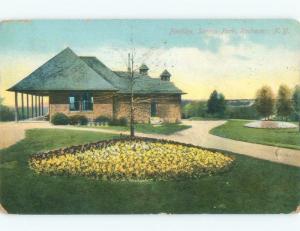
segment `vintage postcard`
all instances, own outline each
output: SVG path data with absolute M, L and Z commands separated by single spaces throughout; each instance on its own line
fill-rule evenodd
M 196 20 L 49 20 L 1 21 L 0 26 L 0 207 L 1 213 L 18 214 L 261 214 L 298 213 L 300 208 L 300 23 L 291 19 L 227 20 Z

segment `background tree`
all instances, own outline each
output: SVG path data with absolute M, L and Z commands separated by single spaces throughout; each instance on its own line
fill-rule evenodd
M 273 114 L 274 106 L 274 95 L 271 88 L 268 86 L 263 86 L 262 88 L 257 91 L 256 96 L 255 103 L 255 107 L 258 113 L 266 119 L 267 119 Z
M 224 117 L 226 108 L 226 104 L 225 97 L 221 92 L 219 95 L 218 93 L 217 113 L 219 117 Z
M 183 118 L 198 117 L 206 117 L 207 111 L 207 103 L 204 101 L 193 101 L 186 103 L 182 108 Z
M 213 114 L 219 117 L 223 117 L 225 114 L 226 107 L 226 103 L 224 95 L 222 93 L 218 93 L 215 89 L 211 94 L 209 99 L 207 103 L 207 111 L 209 114 Z
M 276 106 L 277 111 L 277 115 L 283 117 L 281 118 L 287 120 L 288 116 L 293 112 L 292 97 L 292 93 L 290 89 L 289 89 L 287 85 L 281 85 L 279 88 L 277 97 Z
M 4 105 L 3 102 L 4 102 L 4 98 L 2 97 L 0 97 L 0 121 L 13 121 L 14 119 L 14 111 L 13 109 L 9 107 Z
M 294 109 L 298 116 L 299 124 L 299 133 L 300 131 L 300 85 L 297 85 L 294 90 L 293 97 L 293 101 Z
M 215 89 L 211 94 L 207 103 L 207 112 L 211 114 L 216 114 L 218 109 L 218 93 Z

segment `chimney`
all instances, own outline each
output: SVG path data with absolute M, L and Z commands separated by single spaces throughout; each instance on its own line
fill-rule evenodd
M 139 69 L 139 73 L 143 75 L 148 75 L 148 72 L 149 68 L 144 64 L 142 64 Z
M 171 74 L 165 69 L 161 74 L 160 77 L 162 81 L 170 81 Z

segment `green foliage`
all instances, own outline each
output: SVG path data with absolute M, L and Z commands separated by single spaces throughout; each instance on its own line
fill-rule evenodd
M 118 119 L 114 119 L 108 123 L 110 124 L 108 125 L 119 126 L 126 126 L 128 125 L 128 121 L 126 117 L 122 117 Z
M 215 89 L 211 94 L 207 103 L 207 108 L 208 106 L 207 112 L 211 114 L 215 114 L 217 113 L 218 103 L 218 93 Z
M 270 117 L 273 113 L 274 107 L 274 95 L 271 88 L 268 86 L 263 86 L 262 88 L 257 91 L 256 96 L 255 103 L 255 107 L 258 113 L 262 116 L 266 118 Z
M 285 85 L 281 85 L 279 88 L 276 104 L 277 114 L 279 116 L 287 118 L 293 112 L 292 97 L 292 93 L 290 89 Z
M 0 105 L 0 121 L 13 121 L 15 118 L 15 111 L 7 106 L 3 105 Z
M 259 119 L 259 115 L 257 113 L 254 106 L 246 106 L 232 107 L 228 106 L 226 110 L 225 115 L 226 118 L 237 119 Z
M 294 90 L 293 97 L 294 113 L 293 113 L 295 117 L 296 118 L 294 119 L 299 121 L 298 127 L 299 125 L 299 133 L 300 131 L 300 85 L 297 85 Z
M 220 117 L 224 117 L 225 112 L 226 108 L 226 104 L 225 97 L 222 93 L 220 93 L 218 99 L 217 109 L 217 113 Z
M 88 121 L 87 117 L 83 115 L 73 115 L 69 117 L 69 124 L 72 125 L 87 125 Z
M 109 117 L 105 116 L 98 116 L 95 120 L 95 122 L 102 123 L 110 123 L 111 121 L 111 119 Z
M 183 118 L 198 117 L 205 117 L 207 113 L 207 106 L 206 102 L 202 101 L 196 101 L 188 103 L 187 104 L 183 106 L 182 110 Z
M 4 105 L 3 106 L 4 98 L 2 97 L 0 97 L 0 121 L 13 121 L 15 118 L 15 111 L 9 107 Z
M 65 125 L 69 124 L 69 117 L 62 113 L 55 113 L 51 118 L 51 123 L 55 125 Z
M 295 111 L 299 114 L 300 114 L 300 85 L 297 85 L 294 90 L 293 95 L 293 103 Z
M 216 115 L 214 116 L 219 117 L 223 118 L 225 114 L 226 107 L 226 103 L 224 95 L 222 93 L 218 93 L 215 89 L 211 94 L 209 99 L 207 103 L 207 112 L 212 115 Z
M 60 177 L 36 175 L 28 167 L 28 157 L 33 153 L 79 144 L 94 142 L 104 139 L 112 139 L 114 135 L 104 133 L 50 129 L 36 129 L 27 131 L 26 138 L 9 148 L 0 150 L 0 202 L 9 213 L 22 214 L 139 214 L 178 213 L 182 214 L 203 213 L 291 213 L 299 205 L 300 191 L 300 181 L 299 168 L 234 154 L 230 154 L 236 158 L 236 162 L 231 171 L 194 180 L 174 181 L 133 181 L 113 182 L 91 180 L 81 177 Z

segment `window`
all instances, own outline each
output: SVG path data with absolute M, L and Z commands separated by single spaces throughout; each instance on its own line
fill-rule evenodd
M 93 109 L 93 98 L 90 93 L 86 93 L 82 95 L 82 111 L 92 111 Z
M 78 95 L 72 95 L 74 96 L 70 96 L 69 99 L 69 107 L 70 111 L 80 111 L 80 96 Z
M 89 93 L 86 93 L 82 94 L 77 94 L 69 96 L 69 110 L 72 111 L 92 111 L 93 109 L 93 98 L 91 94 Z

